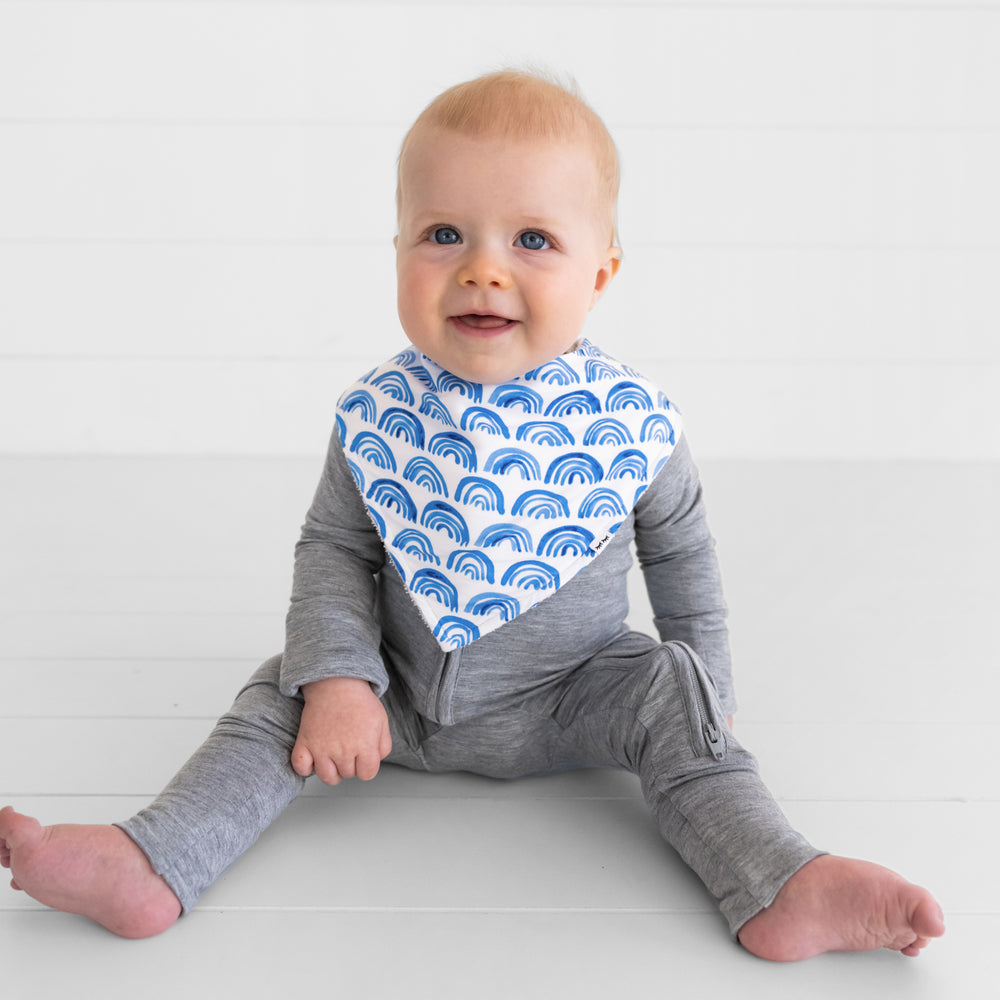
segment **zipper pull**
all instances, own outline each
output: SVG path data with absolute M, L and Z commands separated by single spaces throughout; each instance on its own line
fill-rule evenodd
M 724 760 L 725 755 L 725 744 L 720 728 L 711 722 L 706 722 L 703 726 L 703 731 L 709 751 L 714 758 L 718 761 Z

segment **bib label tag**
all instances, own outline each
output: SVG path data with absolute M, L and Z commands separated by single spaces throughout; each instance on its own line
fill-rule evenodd
M 612 533 L 606 533 L 603 537 L 592 542 L 590 546 L 591 550 L 596 553 L 602 550 L 605 545 L 612 539 Z

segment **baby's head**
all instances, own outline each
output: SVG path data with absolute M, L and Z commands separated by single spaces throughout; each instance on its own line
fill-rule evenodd
M 576 346 L 586 314 L 614 276 L 620 254 L 615 244 L 615 213 L 619 164 L 614 144 L 601 120 L 574 92 L 532 74 L 502 71 L 448 89 L 428 106 L 407 134 L 400 154 L 397 199 L 399 234 L 396 241 L 400 320 L 410 340 L 434 361 L 463 378 L 480 382 L 500 382 L 515 378 Z

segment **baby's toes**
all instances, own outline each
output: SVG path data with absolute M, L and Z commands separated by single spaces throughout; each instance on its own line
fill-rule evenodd
M 901 953 L 910 957 L 914 957 L 930 944 L 931 939 L 927 937 L 919 937 L 907 946 L 900 949 Z

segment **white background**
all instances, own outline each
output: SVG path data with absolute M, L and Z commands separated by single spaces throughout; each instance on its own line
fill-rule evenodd
M 55 454 L 321 454 L 336 399 L 344 384 L 400 346 L 392 260 L 394 163 L 399 141 L 414 116 L 440 89 L 486 70 L 535 64 L 574 75 L 619 142 L 625 168 L 620 223 L 627 258 L 618 280 L 591 318 L 590 338 L 656 379 L 685 412 L 696 455 L 711 459 L 1000 459 L 1000 437 L 989 405 L 1000 389 L 1000 241 L 1000 4 L 952 2 L 727 2 L 460 3 L 209 0 L 0 0 L 0 452 Z

